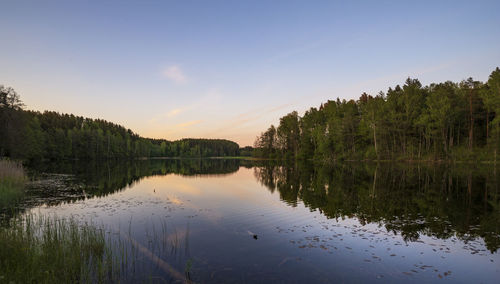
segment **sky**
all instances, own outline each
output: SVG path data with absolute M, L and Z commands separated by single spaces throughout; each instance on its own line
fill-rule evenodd
M 252 145 L 256 136 L 273 124 L 279 124 L 279 118 L 294 110 L 301 113 L 330 99 L 357 99 L 361 93 L 375 94 L 405 81 L 407 77 L 417 78 L 424 84 L 449 80 L 457 82 L 470 77 L 483 82 L 500 63 L 500 1 L 192 1 L 47 1 L 0 0 L 0 85 L 11 86 L 19 93 L 28 110 L 50 110 L 111 121 L 122 125 L 145 137 L 173 140 L 184 138 L 223 138 L 235 141 L 242 146 Z

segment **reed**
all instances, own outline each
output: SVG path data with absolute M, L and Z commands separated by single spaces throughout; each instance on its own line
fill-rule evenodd
M 106 237 L 104 229 L 87 224 L 78 224 L 74 219 L 58 219 L 50 217 L 29 214 L 23 217 L 12 220 L 8 227 L 0 227 L 0 282 L 11 283 L 91 283 L 111 281 L 118 272 L 116 263 L 113 259 L 110 248 L 106 244 Z
M 24 193 L 24 186 L 27 179 L 24 169 L 21 163 L 19 162 L 7 160 L 0 160 L 0 207 L 5 207 L 13 205 L 15 201 L 20 199 Z
M 168 234 L 165 223 L 162 227 L 162 232 L 158 231 L 153 227 L 152 231 L 147 229 L 148 241 L 144 244 L 135 240 L 131 233 L 116 231 L 91 223 L 84 223 L 76 221 L 73 217 L 59 219 L 56 215 L 46 215 L 29 213 L 20 217 L 11 219 L 8 225 L 0 228 L 0 283 L 107 283 L 130 282 L 144 282 L 148 278 L 162 278 L 166 275 L 171 281 L 189 282 L 193 262 L 189 258 L 184 272 L 165 261 L 171 257 L 176 259 L 176 255 L 180 250 L 180 240 L 177 234 Z

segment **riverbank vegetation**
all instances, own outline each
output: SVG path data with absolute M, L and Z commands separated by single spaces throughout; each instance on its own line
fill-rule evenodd
M 24 192 L 24 185 L 27 179 L 23 168 L 22 164 L 18 162 L 6 160 L 0 160 L 0 208 L 6 207 L 22 197 Z
M 180 268 L 175 267 L 163 260 L 169 257 L 178 258 L 177 253 L 181 248 L 181 243 L 177 237 L 171 241 L 166 237 L 169 233 L 166 229 L 166 224 L 162 224 L 162 230 L 157 230 L 153 225 L 150 237 L 156 241 L 143 244 L 134 239 L 129 228 L 128 233 L 113 230 L 89 222 L 81 223 L 72 217 L 64 218 L 59 218 L 55 215 L 28 214 L 11 219 L 8 226 L 0 226 L 0 283 L 100 283 L 141 282 L 146 279 L 160 279 L 164 282 L 190 282 L 188 273 L 182 275 Z
M 302 117 L 295 111 L 281 118 L 278 127 L 272 125 L 256 139 L 254 155 L 260 157 L 294 159 L 343 160 L 451 160 L 472 161 L 483 160 L 496 161 L 500 143 L 500 114 L 500 85 L 500 69 L 496 68 L 485 83 L 470 78 L 459 83 L 450 82 L 438 83 L 422 86 L 419 80 L 408 78 L 403 86 L 398 85 L 376 95 L 362 94 L 358 100 L 344 100 L 328 101 L 317 108 L 310 108 Z
M 79 225 L 76 221 L 63 219 L 59 220 L 49 217 L 29 215 L 21 219 L 13 219 L 8 227 L 0 227 L 0 234 L 0 282 L 16 283 L 90 283 L 103 282 L 112 278 L 114 266 L 111 250 L 106 246 L 105 231 L 89 225 Z
M 27 160 L 40 159 L 62 160 L 67 159 L 101 159 L 151 157 L 200 157 L 239 156 L 239 145 L 232 141 L 221 139 L 185 139 L 174 141 L 144 138 L 124 127 L 104 120 L 86 118 L 69 114 L 62 114 L 50 111 L 41 112 L 24 110 L 24 105 L 13 88 L 0 86 L 0 138 L 0 157 L 8 157 Z

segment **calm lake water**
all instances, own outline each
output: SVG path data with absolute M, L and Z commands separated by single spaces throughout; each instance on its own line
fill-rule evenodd
M 142 280 L 161 282 L 189 281 L 207 283 L 235 282 L 280 283 L 363 282 L 421 282 L 498 283 L 500 276 L 500 206 L 499 173 L 493 166 L 342 163 L 330 166 L 307 164 L 282 165 L 277 163 L 236 160 L 207 159 L 203 160 L 154 160 L 114 163 L 44 164 L 29 168 L 36 180 L 28 186 L 28 195 L 23 203 L 24 212 L 56 215 L 60 217 L 72 216 L 78 220 L 103 225 L 114 239 L 124 238 L 135 247 L 136 264 L 125 266 L 127 283 Z

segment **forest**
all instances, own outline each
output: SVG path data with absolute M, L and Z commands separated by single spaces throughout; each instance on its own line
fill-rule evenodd
M 41 112 L 25 110 L 19 95 L 13 88 L 0 85 L 0 157 L 9 157 L 14 159 L 33 160 L 43 159 L 58 160 L 82 160 L 105 159 L 151 157 L 208 157 L 239 156 L 239 145 L 232 141 L 221 139 L 184 139 L 173 141 L 158 139 L 143 138 L 122 126 L 100 119 L 93 119 L 50 111 Z
M 419 80 L 408 78 L 403 86 L 398 85 L 374 96 L 364 93 L 357 100 L 330 100 L 316 108 L 311 108 L 301 116 L 295 111 L 281 117 L 277 127 L 272 125 L 256 139 L 254 155 L 259 157 L 291 159 L 310 159 L 326 161 L 345 160 L 448 160 L 460 161 L 481 160 L 496 161 L 500 142 L 500 112 L 500 69 L 496 68 L 485 82 L 476 81 L 471 78 L 457 83 L 449 81 L 422 86 Z

